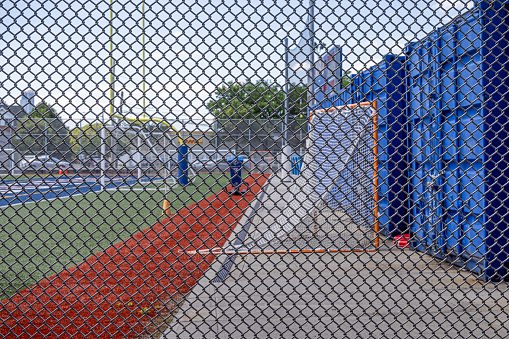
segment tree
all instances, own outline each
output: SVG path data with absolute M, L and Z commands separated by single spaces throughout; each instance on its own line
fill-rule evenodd
M 274 150 L 276 139 L 280 136 L 281 128 L 285 128 L 281 123 L 286 113 L 285 102 L 286 95 L 283 85 L 275 83 L 269 80 L 260 80 L 255 82 L 248 80 L 243 83 L 230 82 L 221 86 L 215 91 L 214 98 L 206 104 L 210 111 L 216 118 L 216 142 L 241 148 L 248 142 L 256 146 L 257 150 Z M 290 129 L 293 133 L 300 128 L 307 128 L 307 89 L 306 85 L 291 83 L 289 87 L 288 110 Z M 235 121 L 235 119 L 249 120 L 254 119 L 262 119 L 259 121 L 241 122 Z M 263 121 L 267 119 L 272 122 Z
M 73 154 L 80 155 L 87 157 L 94 155 L 98 155 L 100 148 L 101 143 L 100 132 L 102 127 L 102 123 L 95 123 L 91 124 L 88 124 L 82 127 L 76 127 L 71 131 L 70 136 L 70 142 L 72 149 Z
M 59 158 L 70 157 L 69 151 L 70 147 L 69 140 L 69 132 L 55 109 L 42 100 L 25 118 L 18 121 L 16 128 L 16 135 L 14 139 L 14 144 L 19 152 L 23 153 L 40 154 L 38 153 L 51 154 Z
M 51 119 L 58 119 L 59 117 L 55 108 L 54 108 L 49 105 L 44 101 L 42 101 L 42 102 L 32 109 L 32 110 L 29 114 L 30 117 L 34 119 L 40 118 Z
M 348 87 L 350 85 L 351 81 L 351 79 L 349 75 L 350 75 L 351 71 L 346 71 L 345 74 L 342 79 L 343 87 L 344 88 Z
M 261 80 L 254 82 L 248 80 L 243 83 L 238 83 L 230 82 L 218 88 L 214 93 L 215 97 L 206 104 L 211 113 L 220 119 L 279 119 L 284 116 L 285 110 L 285 97 L 284 88 L 280 85 L 269 80 Z M 306 87 L 302 85 L 291 84 L 289 92 L 289 112 L 291 116 L 297 116 L 304 113 L 307 105 L 306 98 Z

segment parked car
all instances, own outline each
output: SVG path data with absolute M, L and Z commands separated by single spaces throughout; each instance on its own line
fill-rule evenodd
M 39 155 L 37 156 L 27 156 L 22 160 L 20 162 L 19 166 L 22 170 L 35 171 L 46 171 L 51 172 L 58 168 L 67 169 L 69 166 L 69 162 L 51 157 L 47 155 Z

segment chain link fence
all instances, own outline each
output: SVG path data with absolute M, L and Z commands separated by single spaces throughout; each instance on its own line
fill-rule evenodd
M 287 144 L 291 146 L 293 152 L 297 155 L 303 155 L 305 152 L 305 138 L 308 132 L 308 126 L 305 119 L 293 119 L 287 123 L 288 128 L 285 128 L 285 121 L 281 119 L 217 119 L 215 122 L 215 144 L 223 148 L 231 150 L 236 154 L 244 158 L 244 168 L 249 171 L 263 172 L 268 170 L 272 171 L 276 171 L 281 167 L 283 146 Z
M 156 0 L 89 0 L 77 2 L 4 0 L 0 5 L 0 332 L 2 338 L 415 338 L 505 338 L 509 336 L 509 188 L 508 111 L 509 89 L 509 4 L 503 1 L 281 1 L 163 2 Z

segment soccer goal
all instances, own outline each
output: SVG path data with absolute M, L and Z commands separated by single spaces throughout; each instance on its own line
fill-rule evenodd
M 22 170 L 19 166 L 21 159 L 21 155 L 13 149 L 3 148 L 0 151 L 0 175 L 7 175 L 18 176 L 22 174 Z
M 310 117 L 310 125 L 301 172 L 284 198 L 289 203 L 280 211 L 273 207 L 269 214 L 280 214 L 268 223 L 258 223 L 260 229 L 254 231 L 257 237 L 243 243 L 243 248 L 265 250 L 301 250 L 346 251 L 375 249 L 378 245 L 378 196 L 376 188 L 378 187 L 377 125 L 376 102 L 363 103 L 312 111 Z M 267 199 L 270 203 L 272 194 L 281 194 L 276 192 L 268 194 Z
M 171 131 L 158 131 L 153 129 L 149 129 L 144 126 L 137 126 L 124 123 L 106 127 L 108 131 L 106 141 L 109 147 L 105 157 L 108 161 L 109 167 L 115 175 L 121 175 L 127 178 L 124 185 L 119 188 L 121 190 L 158 190 L 162 188 L 167 190 L 169 186 L 175 185 L 176 179 L 172 172 L 176 172 L 176 164 L 175 157 L 177 138 L 176 134 Z M 191 176 L 195 173 L 191 171 Z

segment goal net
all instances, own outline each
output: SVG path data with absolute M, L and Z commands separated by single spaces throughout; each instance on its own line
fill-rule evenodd
M 172 131 L 163 131 L 159 128 L 147 128 L 147 126 L 138 126 L 124 122 L 107 126 L 106 141 L 107 147 L 105 157 L 107 163 L 106 172 L 110 175 L 120 175 L 129 179 L 126 183 L 133 185 L 150 185 L 155 187 L 164 186 L 172 176 L 172 172 L 176 172 L 176 151 L 177 135 Z
M 290 190 L 289 197 L 283 197 L 287 202 L 280 213 L 275 205 L 270 214 L 280 214 L 268 222 L 260 222 L 257 230 L 252 233 L 251 241 L 246 241 L 243 246 L 251 249 L 296 250 L 314 249 L 337 250 L 365 250 L 378 245 L 377 231 L 377 186 L 376 107 L 376 103 L 362 103 L 311 112 L 310 126 L 301 173 L 296 179 Z M 267 193 L 270 202 L 272 193 Z
M 9 174 L 14 176 L 22 174 L 22 170 L 19 165 L 21 159 L 21 155 L 13 149 L 5 148 L 0 148 L 0 175 L 9 175 Z

